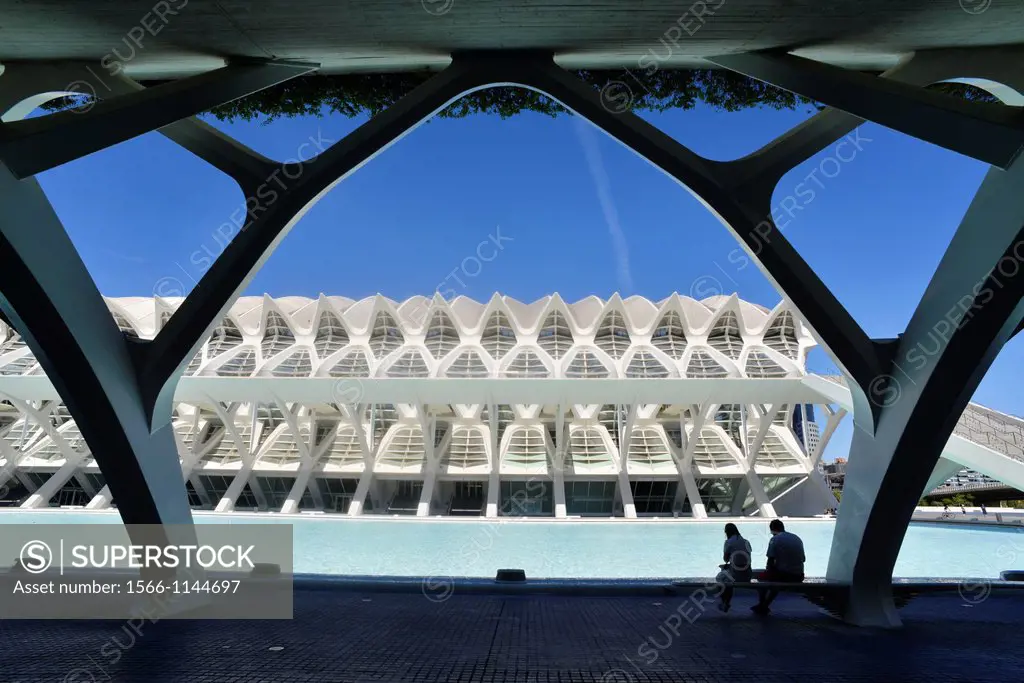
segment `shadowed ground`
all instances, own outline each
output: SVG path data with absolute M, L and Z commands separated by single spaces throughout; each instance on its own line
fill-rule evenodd
M 775 604 L 773 617 L 754 618 L 747 609 L 755 597 L 749 593 L 737 594 L 731 614 L 722 615 L 709 603 L 704 612 L 686 596 L 606 597 L 518 596 L 452 594 L 443 602 L 420 595 L 298 589 L 296 593 L 294 621 L 167 621 L 141 626 L 139 636 L 121 622 L 58 622 L 0 621 L 0 679 L 8 683 L 120 681 L 152 681 L 240 683 L 484 681 L 640 683 L 646 681 L 925 681 L 1017 680 L 1024 665 L 1024 645 L 1019 632 L 1024 595 L 994 595 L 972 606 L 958 595 L 920 596 L 903 610 L 904 629 L 884 632 L 850 627 L 824 615 L 800 597 L 782 595 Z

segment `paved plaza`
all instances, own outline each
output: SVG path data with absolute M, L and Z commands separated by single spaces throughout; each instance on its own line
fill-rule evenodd
M 595 597 L 482 595 L 433 593 L 429 599 L 420 594 L 296 589 L 294 621 L 165 621 L 140 627 L 138 635 L 121 622 L 0 622 L 1 680 L 6 683 L 160 681 L 179 683 L 362 683 L 479 682 L 642 683 L 648 681 L 920 681 L 924 682 L 1017 680 L 1024 661 L 1024 648 L 1018 628 L 1024 595 L 994 595 L 974 604 L 955 594 L 918 597 L 902 611 L 905 627 L 891 631 L 855 628 L 828 617 L 798 596 L 780 596 L 771 618 L 756 618 L 747 609 L 754 595 L 739 593 L 730 614 L 696 608 L 686 593 L 682 596 Z M 979 600 L 977 591 L 966 599 Z

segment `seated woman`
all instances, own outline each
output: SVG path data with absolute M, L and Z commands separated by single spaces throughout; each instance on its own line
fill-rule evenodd
M 730 608 L 734 590 L 732 584 L 739 582 L 749 583 L 752 579 L 751 558 L 751 544 L 741 536 L 735 524 L 729 522 L 725 527 L 726 540 L 724 545 L 723 558 L 725 563 L 719 566 L 721 570 L 715 580 L 724 586 L 721 596 L 721 601 L 718 607 L 721 612 L 728 612 Z

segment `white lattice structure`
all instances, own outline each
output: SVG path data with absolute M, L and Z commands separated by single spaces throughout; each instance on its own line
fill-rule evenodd
M 675 295 L 657 303 L 638 297 L 565 303 L 556 295 L 528 304 L 496 295 L 488 302 L 416 298 L 399 303 L 379 296 L 358 301 L 337 297 L 240 298 L 188 367 L 179 389 L 174 426 L 191 503 L 196 508 L 420 514 L 673 515 L 815 513 L 830 503 L 816 465 L 844 409 L 832 409 L 829 396 L 806 392 L 804 362 L 813 341 L 791 311 L 781 304 L 772 311 L 728 296 L 699 301 Z M 103 476 L 66 408 L 18 335 L 0 323 L 0 457 L 7 504 L 106 507 L 112 503 Z M 178 300 L 155 298 L 108 299 L 116 323 L 131 336 L 150 339 L 173 313 Z M 792 413 L 818 402 L 831 417 L 823 433 L 815 421 Z
M 556 295 L 528 304 L 496 295 L 488 302 L 416 298 L 399 303 L 380 296 L 357 301 L 336 297 L 240 298 L 187 368 L 178 391 L 174 426 L 191 503 L 196 508 L 364 513 L 455 514 L 643 515 L 772 514 L 784 500 L 802 501 L 793 512 L 816 513 L 828 503 L 816 466 L 822 449 L 812 420 L 813 441 L 794 431 L 793 406 L 801 410 L 800 400 L 783 403 L 800 384 L 811 337 L 784 304 L 770 310 L 727 296 L 698 301 L 676 295 L 655 303 L 639 297 L 604 301 L 593 297 L 568 305 Z M 6 327 L 0 351 L 0 442 L 9 504 L 107 506 L 112 502 L 91 452 L 26 346 Z M 132 337 L 152 338 L 173 313 L 178 300 L 156 298 L 108 299 L 116 323 Z
M 698 301 L 676 295 L 661 301 L 592 297 L 568 305 L 556 295 L 528 304 L 496 295 L 488 302 L 416 298 L 399 303 L 380 296 L 357 301 L 336 297 L 240 298 L 189 365 L 178 391 L 174 427 L 190 501 L 194 508 L 408 514 L 614 516 L 815 514 L 833 503 L 818 467 L 824 448 L 849 406 L 848 393 L 834 396 L 836 378 L 807 375 L 803 364 L 814 341 L 785 304 L 770 310 L 727 296 Z M 27 507 L 78 505 L 101 508 L 112 503 L 104 478 L 71 417 L 23 341 L 8 327 L 0 327 L 0 459 L 6 504 Z M 129 336 L 150 339 L 172 315 L 178 300 L 155 298 L 108 299 L 115 321 Z M 1020 465 L 956 432 L 939 469 L 966 463 L 1014 485 L 1024 483 Z M 829 417 L 823 431 L 813 417 L 814 403 Z

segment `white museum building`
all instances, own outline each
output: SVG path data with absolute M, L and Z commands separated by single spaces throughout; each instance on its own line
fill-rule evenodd
M 398 303 L 380 295 L 356 301 L 339 297 L 241 297 L 186 369 L 177 389 L 174 422 L 187 496 L 193 509 L 353 515 L 610 517 L 800 516 L 818 514 L 836 502 L 817 466 L 830 437 L 851 406 L 849 392 L 839 378 L 807 374 L 805 359 L 817 342 L 784 301 L 771 310 L 728 295 L 696 300 L 675 294 L 661 301 L 590 297 L 568 304 L 556 294 L 528 304 L 495 294 L 489 301 L 416 297 Z M 4 326 L 0 356 L 0 480 L 4 504 L 30 508 L 68 506 L 94 509 L 115 506 L 89 448 L 55 391 L 18 334 Z M 128 335 L 148 340 L 171 317 L 180 298 L 107 298 L 115 322 Z M 954 435 L 937 469 L 970 466 L 997 455 L 1013 464 L 992 461 L 981 470 L 1004 481 L 1019 478 L 1023 462 Z

